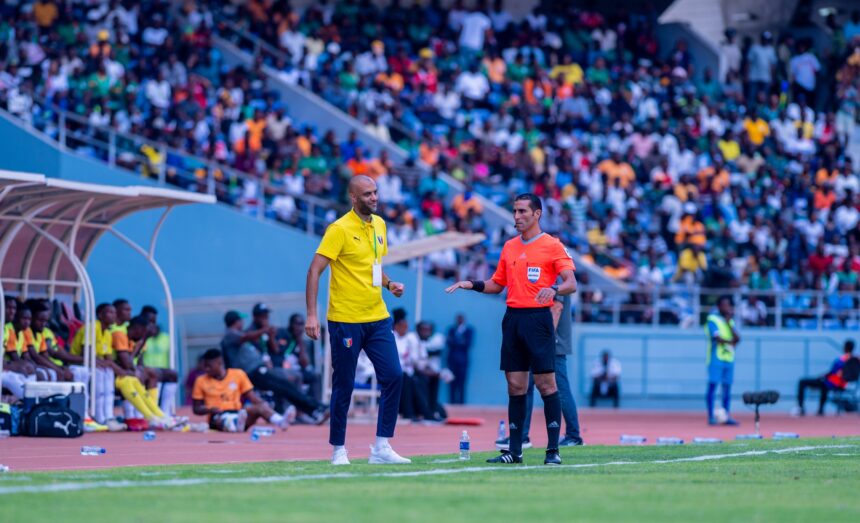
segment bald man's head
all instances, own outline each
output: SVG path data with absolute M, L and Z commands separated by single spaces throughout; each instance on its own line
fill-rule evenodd
M 378 201 L 377 186 L 373 179 L 367 176 L 359 175 L 350 179 L 348 187 L 349 194 L 355 211 L 361 216 L 368 217 L 377 210 Z

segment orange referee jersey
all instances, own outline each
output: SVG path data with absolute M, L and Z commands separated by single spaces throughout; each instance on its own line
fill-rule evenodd
M 565 270 L 576 270 L 573 261 L 561 242 L 557 239 L 544 233 L 540 234 L 525 243 L 520 236 L 507 241 L 504 245 L 496 271 L 491 280 L 507 288 L 507 297 L 506 302 L 509 307 L 519 308 L 551 307 L 552 301 L 542 305 L 535 300 L 539 291 L 555 284 L 560 273 Z

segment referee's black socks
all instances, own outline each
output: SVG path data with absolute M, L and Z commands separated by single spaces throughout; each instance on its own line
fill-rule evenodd
M 522 456 L 522 442 L 523 428 L 526 412 L 526 394 L 522 395 L 510 395 L 508 408 L 510 436 L 509 447 L 509 452 L 515 456 Z
M 549 395 L 542 397 L 544 405 L 548 439 L 547 449 L 558 449 L 560 429 L 561 425 L 561 405 L 559 393 L 557 391 Z

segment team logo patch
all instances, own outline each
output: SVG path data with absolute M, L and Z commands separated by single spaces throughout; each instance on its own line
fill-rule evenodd
M 353 344 L 353 339 L 351 338 L 344 338 L 343 341 L 344 346 L 347 348 L 351 348 Z
M 541 267 L 527 267 L 527 277 L 528 281 L 532 283 L 536 283 L 540 279 L 541 271 Z
M 379 236 L 378 234 L 377 239 L 380 245 L 381 245 L 385 242 L 383 242 L 383 238 L 380 234 Z

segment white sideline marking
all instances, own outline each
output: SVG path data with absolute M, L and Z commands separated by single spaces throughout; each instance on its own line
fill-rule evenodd
M 108 480 L 85 483 L 80 482 L 37 485 L 22 485 L 6 487 L 0 487 L 0 495 L 27 493 L 46 493 L 91 490 L 101 488 L 152 487 L 167 487 L 218 484 L 255 484 L 296 481 L 377 477 L 386 478 L 395 478 L 445 475 L 476 472 L 496 472 L 500 471 L 515 472 L 523 470 L 540 470 L 544 471 L 612 466 L 660 464 L 667 464 L 689 462 L 698 462 L 731 458 L 791 453 L 814 450 L 854 448 L 854 445 L 828 445 L 824 446 L 804 446 L 773 450 L 748 451 L 739 453 L 703 455 L 674 459 L 643 461 L 621 461 L 553 466 L 537 465 L 529 465 L 513 467 L 505 466 L 483 466 L 429 470 L 388 472 L 364 474 L 352 473 L 338 473 L 259 477 L 219 478 L 206 477 L 153 480 Z

